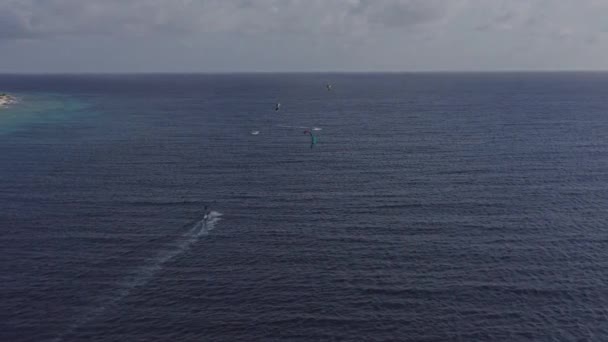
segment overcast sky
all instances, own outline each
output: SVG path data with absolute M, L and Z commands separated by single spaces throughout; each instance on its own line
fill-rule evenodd
M 242 71 L 409 71 L 438 70 L 608 70 L 608 0 L 0 0 L 0 72 L 219 72 Z

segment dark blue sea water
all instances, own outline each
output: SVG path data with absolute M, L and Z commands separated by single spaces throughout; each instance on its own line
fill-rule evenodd
M 608 341 L 608 74 L 578 73 L 438 74 L 312 74 L 0 76 L 0 91 L 17 95 L 21 103 L 0 110 L 0 341 Z M 312 149 L 301 127 L 317 127 L 318 144 Z M 201 223 L 205 203 L 214 211 L 208 223 Z M 279 112 L 274 111 L 276 101 L 283 103 Z

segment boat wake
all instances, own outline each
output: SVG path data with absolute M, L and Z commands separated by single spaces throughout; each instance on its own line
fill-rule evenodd
M 205 218 L 195 223 L 192 228 L 178 238 L 169 249 L 162 252 L 152 259 L 145 265 L 139 268 L 131 275 L 127 277 L 117 286 L 117 290 L 109 296 L 105 296 L 96 301 L 87 311 L 78 316 L 78 319 L 59 336 L 49 341 L 58 342 L 68 339 L 78 329 L 100 317 L 105 313 L 117 307 L 122 301 L 122 300 L 130 295 L 134 289 L 145 285 L 153 278 L 155 274 L 161 270 L 164 264 L 187 251 L 200 237 L 208 235 L 216 226 L 221 219 L 222 214 L 212 210 Z
M 207 235 L 210 231 L 214 229 L 216 225 L 221 219 L 222 214 L 216 211 L 212 211 L 208 214 L 207 218 L 202 220 L 195 224 L 192 230 L 192 234 L 193 234 L 197 237 Z
M 319 127 L 297 126 L 283 125 L 276 125 L 276 127 L 285 128 L 292 128 L 307 129 L 311 129 L 315 131 L 320 131 L 323 129 Z

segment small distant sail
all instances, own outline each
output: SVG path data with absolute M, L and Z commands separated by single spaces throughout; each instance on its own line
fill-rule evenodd
M 275 110 L 275 111 L 279 111 L 281 106 L 281 104 L 280 102 L 276 103 Z

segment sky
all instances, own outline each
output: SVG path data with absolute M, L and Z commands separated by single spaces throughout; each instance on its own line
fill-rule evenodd
M 608 0 L 0 0 L 0 73 L 206 72 L 410 71 L 608 70 Z

